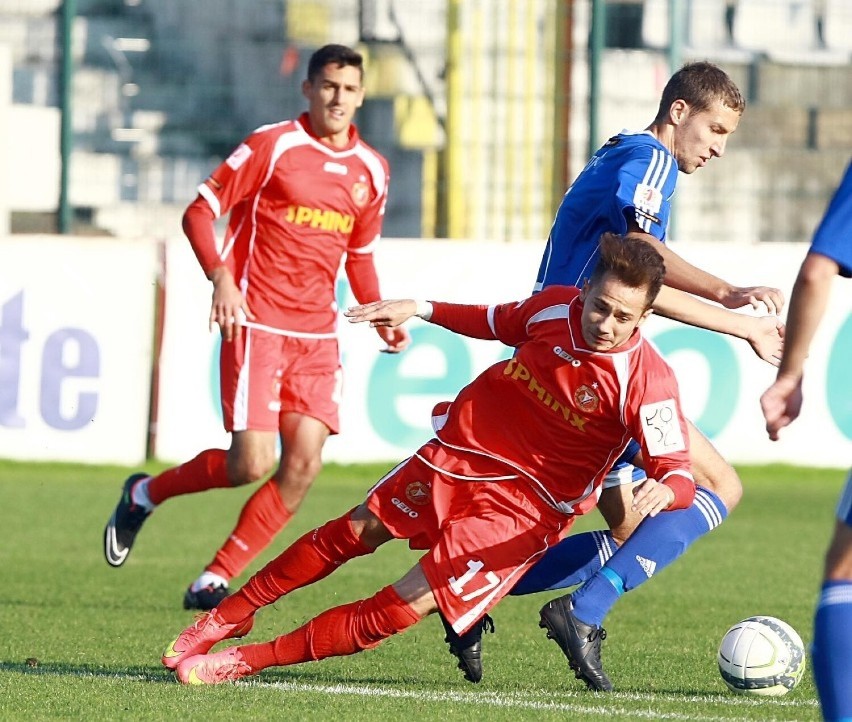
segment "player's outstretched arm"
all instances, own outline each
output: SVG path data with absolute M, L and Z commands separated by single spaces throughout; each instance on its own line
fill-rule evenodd
M 718 303 L 728 309 L 741 308 L 750 305 L 756 310 L 760 310 L 764 307 L 770 315 L 777 315 L 784 307 L 784 295 L 779 289 L 766 286 L 757 286 L 743 287 L 735 286 L 712 274 L 697 267 L 687 261 L 665 244 L 661 244 L 657 238 L 639 230 L 638 226 L 631 229 L 630 234 L 641 237 L 652 244 L 662 255 L 666 268 L 666 286 Z
M 779 314 L 784 305 L 784 295 L 779 289 L 766 286 L 757 286 L 743 287 L 735 286 L 691 264 L 663 244 L 664 249 L 662 253 L 666 267 L 666 284 L 672 287 L 718 303 L 729 309 L 741 308 L 749 305 L 756 310 L 761 310 L 763 306 L 770 315 Z
M 818 253 L 808 253 L 801 266 L 793 289 L 788 317 L 788 330 L 784 352 L 776 381 L 761 395 L 761 406 L 766 422 L 766 430 L 771 440 L 778 440 L 780 430 L 794 421 L 800 413 L 802 402 L 802 379 L 805 361 L 812 341 L 827 308 L 832 280 L 839 272 L 839 264 L 834 260 Z
M 369 322 L 371 327 L 397 327 L 418 313 L 418 302 L 412 299 L 403 299 L 401 300 L 382 300 L 350 307 L 344 313 L 351 323 Z
M 775 315 L 761 316 L 752 316 L 709 304 L 687 293 L 664 285 L 653 305 L 654 311 L 660 315 L 690 325 L 729 335 L 746 340 L 761 359 L 775 366 L 779 365 L 784 343 L 784 324 Z
M 749 305 L 756 310 L 761 310 L 764 306 L 769 314 L 778 314 L 783 308 L 785 300 L 783 292 L 776 288 L 765 286 L 738 287 L 732 285 L 729 292 L 719 301 L 725 307 L 730 309 L 741 308 Z

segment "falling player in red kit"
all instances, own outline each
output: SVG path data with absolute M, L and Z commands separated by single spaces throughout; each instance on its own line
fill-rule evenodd
M 241 573 L 291 519 L 320 470 L 322 448 L 329 434 L 337 433 L 342 373 L 336 331 L 335 283 L 342 258 L 354 296 L 361 304 L 381 299 L 372 251 L 380 237 L 390 175 L 385 159 L 361 140 L 352 120 L 364 97 L 362 56 L 349 48 L 330 44 L 313 53 L 302 87 L 309 109 L 296 120 L 261 127 L 245 139 L 199 188 L 199 195 L 184 213 L 183 227 L 204 272 L 214 285 L 210 321 L 221 329 L 221 398 L 225 427 L 232 435 L 230 450 L 208 449 L 189 461 L 153 477 L 138 473 L 126 480 L 120 500 L 105 529 L 105 553 L 108 564 L 118 567 L 126 561 L 141 525 L 157 505 L 174 496 L 251 483 L 266 478 L 276 466 L 276 436 L 280 437 L 282 455 L 275 474 L 247 501 L 231 534 L 184 596 L 184 608 L 211 609 L 228 594 L 229 581 Z M 389 352 L 400 352 L 411 340 L 404 328 L 376 328 Z M 226 213 L 230 214 L 223 248 L 217 249 L 214 221 Z
M 413 315 L 473 338 L 496 339 L 517 349 L 514 357 L 495 363 L 462 389 L 454 401 L 438 403 L 433 412 L 434 438 L 380 480 L 356 509 L 304 535 L 215 609 L 203 615 L 168 646 L 162 660 L 186 684 L 214 684 L 238 679 L 276 665 L 289 665 L 367 650 L 439 609 L 457 633 L 463 634 L 507 594 L 527 569 L 566 534 L 576 516 L 596 506 L 604 476 L 632 438 L 639 439 L 649 474 L 634 496 L 633 509 L 646 516 L 690 506 L 696 493 L 689 462 L 687 425 L 681 411 L 677 384 L 671 369 L 637 329 L 648 316 L 665 274 L 662 258 L 652 246 L 639 239 L 606 235 L 601 238 L 600 263 L 583 289 L 554 285 L 523 301 L 488 307 L 408 300 L 375 302 L 348 310 L 350 321 L 368 321 L 375 327 L 397 327 Z M 214 643 L 249 632 L 256 611 L 294 590 L 325 577 L 345 561 L 370 553 L 392 538 L 407 539 L 411 548 L 429 550 L 404 577 L 370 598 L 328 610 L 296 630 L 265 643 L 235 647 L 208 654 Z M 590 643 L 599 659 L 600 637 Z

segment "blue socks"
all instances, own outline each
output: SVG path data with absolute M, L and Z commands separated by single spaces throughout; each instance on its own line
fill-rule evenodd
M 622 594 L 638 586 L 680 557 L 693 542 L 720 524 L 727 515 L 727 509 L 717 495 L 702 487 L 697 487 L 694 503 L 687 509 L 663 512 L 654 517 L 647 517 L 597 573 L 585 584 L 572 594 L 575 615 L 583 622 L 600 626 L 610 609 Z
M 852 581 L 824 581 L 815 616 L 813 642 L 811 652 L 812 667 L 824 718 L 831 722 L 847 722 L 852 720 L 852 685 L 849 680 L 852 667 Z
M 530 568 L 511 592 L 512 595 L 520 595 L 575 586 L 590 578 L 616 552 L 617 546 L 609 530 L 600 530 L 568 536 L 546 552 L 534 566 Z

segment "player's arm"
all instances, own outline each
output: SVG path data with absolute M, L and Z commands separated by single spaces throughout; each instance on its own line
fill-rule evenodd
M 694 501 L 695 489 L 689 455 L 689 436 L 688 427 L 680 405 L 677 382 L 671 369 L 657 355 L 645 356 L 645 364 L 634 372 L 637 377 L 628 389 L 626 420 L 634 438 L 639 441 L 648 479 L 636 488 L 631 508 L 644 516 L 654 516 L 661 511 L 687 508 Z
M 809 252 L 803 262 L 793 288 L 793 301 L 788 312 L 785 349 L 777 376 L 802 377 L 804 363 L 813 338 L 826 310 L 832 282 L 839 272 L 839 265 L 837 261 L 819 253 Z
M 762 395 L 760 401 L 766 424 L 766 429 L 771 440 L 778 440 L 780 430 L 787 426 L 799 416 L 802 403 L 801 383 L 805 361 L 813 338 L 826 310 L 832 282 L 840 269 L 838 262 L 820 253 L 809 252 L 803 262 L 793 288 L 787 322 L 787 331 L 784 351 L 776 380 Z
M 371 327 L 397 327 L 414 316 L 449 329 L 454 332 L 474 338 L 492 340 L 496 338 L 494 331 L 488 321 L 489 307 L 484 305 L 472 305 L 430 301 L 419 301 L 411 299 L 383 300 L 352 307 L 343 313 L 352 323 L 369 322 Z
M 182 218 L 182 227 L 205 274 L 213 285 L 213 290 L 209 320 L 210 329 L 215 324 L 219 326 L 224 340 L 229 341 L 240 335 L 239 317 L 254 318 L 247 302 L 236 283 L 231 270 L 218 253 L 215 232 L 215 214 L 208 200 L 200 193 L 187 208 Z M 208 179 L 205 184 L 218 184 L 214 180 Z
M 729 335 L 746 340 L 758 356 L 774 366 L 778 366 L 784 346 L 784 325 L 776 315 L 756 316 L 739 313 L 707 303 L 687 293 L 664 285 L 653 304 L 654 313 L 686 324 Z
M 615 203 L 626 224 L 626 231 L 653 243 L 662 256 L 666 267 L 666 285 L 720 304 L 727 308 L 739 308 L 751 304 L 756 310 L 763 304 L 771 315 L 780 311 L 784 302 L 783 294 L 777 289 L 763 286 L 747 287 L 735 286 L 689 263 L 666 245 L 658 242 L 663 238 L 671 211 L 670 196 L 674 189 L 678 170 L 673 169 L 655 183 L 648 185 L 649 169 L 655 165 L 656 157 L 650 145 L 636 146 L 633 154 L 619 167 Z
M 566 314 L 568 306 L 579 294 L 579 290 L 571 287 L 552 286 L 525 300 L 488 306 L 431 301 L 417 301 L 413 299 L 380 301 L 350 308 L 344 313 L 352 323 L 369 322 L 371 326 L 397 326 L 415 315 L 431 323 L 442 326 L 461 335 L 484 340 L 499 340 L 508 346 L 515 347 L 528 339 L 528 320 L 543 308 L 556 307 L 563 309 Z
M 631 223 L 629 233 L 654 243 L 654 247 L 662 255 L 666 268 L 665 285 L 716 302 L 729 309 L 739 308 L 750 305 L 756 310 L 764 306 L 769 314 L 778 314 L 784 306 L 784 295 L 779 289 L 765 286 L 739 287 L 731 284 L 716 276 L 693 265 L 672 250 L 668 245 L 661 243 L 655 236 L 642 232 L 636 224 Z

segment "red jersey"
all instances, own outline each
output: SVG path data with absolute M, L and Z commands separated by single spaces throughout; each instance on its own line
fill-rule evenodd
M 463 389 L 453 402 L 440 403 L 433 412 L 433 427 L 440 443 L 471 458 L 493 459 L 523 475 L 548 504 L 568 514 L 584 514 L 597 504 L 602 480 L 632 437 L 640 442 L 648 476 L 669 485 L 676 495 L 672 509 L 689 507 L 695 492 L 689 459 L 687 425 L 681 410 L 677 383 L 672 369 L 637 329 L 625 344 L 610 352 L 591 351 L 581 335 L 582 302 L 576 287 L 552 286 L 524 301 L 488 307 L 433 302 L 431 322 L 475 338 L 497 339 L 518 349 L 513 358 L 494 364 Z
M 244 140 L 198 189 L 217 218 L 230 212 L 224 245 L 218 258 L 214 249 L 200 248 L 198 239 L 189 238 L 205 272 L 224 261 L 228 265 L 256 318 L 244 325 L 297 336 L 331 336 L 335 334 L 337 315 L 335 284 L 343 254 L 359 255 L 358 272 L 366 276 L 352 284 L 360 303 L 378 299 L 378 286 L 372 261 L 373 245 L 380 237 L 389 180 L 389 168 L 385 159 L 361 140 L 354 125 L 350 127 L 349 145 L 340 150 L 327 145 L 313 135 L 306 112 L 299 119 L 261 127 Z M 352 275 L 348 259 L 346 271 Z

